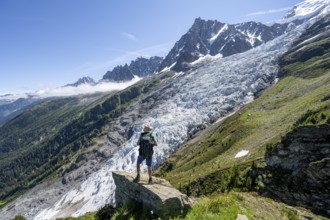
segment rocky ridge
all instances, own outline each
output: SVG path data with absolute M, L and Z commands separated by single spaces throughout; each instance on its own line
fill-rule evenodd
M 130 63 L 130 65 L 125 64 L 124 66 L 120 65 L 116 67 L 111 71 L 109 71 L 103 76 L 103 80 L 107 80 L 112 81 L 119 82 L 132 80 L 135 76 L 141 77 L 142 78 L 153 74 L 158 71 L 159 66 L 163 59 L 164 58 L 160 57 L 155 56 L 148 59 L 142 57 L 138 58 Z
M 214 56 L 218 55 L 225 57 L 238 53 L 241 53 L 261 45 L 283 34 L 288 30 L 301 23 L 301 21 L 295 21 L 291 23 L 281 24 L 275 24 L 270 26 L 257 22 L 248 22 L 237 24 L 228 24 L 220 22 L 216 20 L 204 20 L 200 18 L 197 18 L 192 26 L 184 36 L 177 42 L 161 64 L 160 67 L 160 71 L 166 67 L 170 67 L 172 70 L 180 72 L 189 69 L 191 63 L 206 55 Z
M 69 86 L 73 87 L 77 87 L 84 84 L 94 85 L 97 83 L 90 77 L 87 76 L 80 78 L 77 80 L 78 81 L 72 84 L 68 84 L 63 87 L 69 87 Z

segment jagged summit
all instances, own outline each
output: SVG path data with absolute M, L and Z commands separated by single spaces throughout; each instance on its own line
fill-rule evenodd
M 146 58 L 140 57 L 130 63 L 130 65 L 125 64 L 124 66 L 120 65 L 116 67 L 111 71 L 109 71 L 103 76 L 103 80 L 115 81 L 116 82 L 128 81 L 132 80 L 135 76 L 142 77 L 140 78 L 145 77 L 153 74 L 158 71 L 159 66 L 163 59 L 164 58 L 160 57 L 155 56 L 148 59 Z
M 204 20 L 200 18 L 196 18 L 192 26 L 185 35 L 183 35 L 179 41 L 175 45 L 166 57 L 160 66 L 160 70 L 170 66 L 173 71 L 184 71 L 189 69 L 190 63 L 197 60 L 201 57 L 208 55 L 214 56 L 216 55 L 224 57 L 243 52 L 256 47 L 273 39 L 281 35 L 286 31 L 288 24 L 275 24 L 271 26 L 268 26 L 259 22 L 248 22 L 237 24 L 228 24 L 220 22 L 216 20 Z
M 80 78 L 77 80 L 78 81 L 72 84 L 68 84 L 64 86 L 66 87 L 70 87 L 69 86 L 73 87 L 77 87 L 84 84 L 95 85 L 96 83 L 91 77 L 87 76 Z

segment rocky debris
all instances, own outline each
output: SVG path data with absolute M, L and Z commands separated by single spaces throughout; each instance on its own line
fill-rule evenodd
M 266 189 L 273 195 L 285 202 L 289 204 L 301 206 L 308 208 L 316 212 L 330 216 L 330 129 L 330 125 L 322 125 L 320 126 L 311 126 L 301 127 L 289 133 L 282 139 L 281 143 L 277 144 L 274 148 L 268 149 L 266 158 L 267 168 L 272 173 L 272 178 L 264 181 L 268 183 Z
M 190 208 L 195 204 L 195 201 L 187 196 L 176 189 L 167 181 L 159 178 L 153 177 L 154 184 L 148 186 L 148 176 L 141 173 L 141 179 L 139 183 L 133 182 L 135 175 L 130 173 L 122 172 L 114 172 L 113 175 L 114 181 L 116 185 L 116 193 L 115 191 L 116 205 L 118 206 L 130 200 L 134 200 L 141 203 L 146 207 L 153 211 L 157 215 L 165 219 L 171 216 L 185 215 Z

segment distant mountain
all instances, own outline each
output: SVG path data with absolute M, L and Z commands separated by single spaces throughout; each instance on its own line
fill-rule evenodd
M 122 65 L 115 67 L 112 71 L 108 71 L 103 77 L 103 80 L 106 80 L 118 82 L 133 80 L 134 76 L 143 77 L 145 77 L 153 74 L 158 71 L 160 63 L 164 60 L 162 59 L 164 58 L 155 56 L 149 59 L 143 58 L 142 57 L 138 58 L 130 63 L 130 65 L 125 64 L 127 65 L 122 66 Z
M 73 87 L 77 87 L 84 84 L 94 85 L 97 83 L 90 77 L 86 76 L 86 77 L 79 78 L 78 81 L 72 84 L 68 84 L 64 86 L 66 87 L 70 87 L 69 86 Z
M 160 66 L 160 71 L 166 67 L 170 67 L 173 71 L 184 71 L 188 69 L 191 63 L 206 55 L 212 55 L 210 56 L 220 55 L 224 57 L 243 52 L 256 47 L 281 35 L 287 30 L 289 24 L 274 24 L 270 26 L 257 22 L 248 22 L 232 25 L 213 20 L 204 20 L 200 18 L 197 18 L 192 26 L 185 35 L 182 36 L 162 62 Z
M 16 116 L 27 108 L 32 106 L 40 102 L 42 100 L 37 98 L 32 97 L 28 97 L 26 98 L 20 98 L 16 100 L 9 103 L 4 104 L 0 105 L 0 125 L 4 123 L 6 121 Z
M 20 98 L 24 98 L 28 96 L 27 94 L 16 95 L 12 94 L 3 94 L 5 95 L 0 95 L 0 106 L 3 105 L 11 103 Z

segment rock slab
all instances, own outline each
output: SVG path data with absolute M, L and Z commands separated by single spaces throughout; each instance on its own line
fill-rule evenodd
M 166 219 L 170 217 L 180 216 L 184 216 L 188 211 L 195 203 L 195 201 L 179 191 L 172 186 L 168 181 L 159 178 L 153 177 L 154 184 L 150 185 L 148 183 L 148 176 L 144 174 L 141 174 L 141 179 L 139 183 L 132 182 L 137 174 L 122 172 L 113 172 L 113 176 L 116 186 L 115 197 L 116 201 L 116 205 L 119 206 L 130 200 L 134 200 L 142 204 L 151 210 L 160 217 Z

